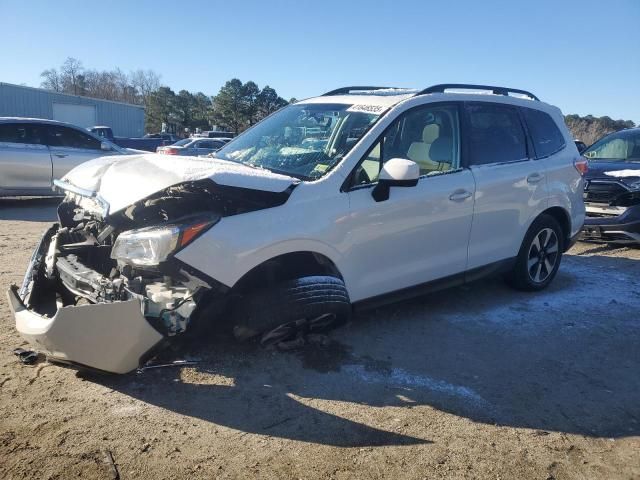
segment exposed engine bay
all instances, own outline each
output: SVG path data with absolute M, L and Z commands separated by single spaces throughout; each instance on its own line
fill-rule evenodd
M 101 203 L 70 191 L 58 208 L 59 224 L 51 228 L 47 249 L 32 274 L 41 275 L 47 288 L 39 288 L 37 282 L 25 303 L 40 314 L 52 315 L 58 308 L 89 303 L 96 304 L 123 301 L 137 298 L 144 307 L 143 314 L 159 333 L 170 336 L 184 332 L 188 327 L 191 316 L 202 298 L 225 293 L 229 288 L 173 258 L 174 254 L 216 223 L 223 217 L 283 204 L 290 192 L 274 193 L 218 185 L 208 180 L 183 183 L 167 188 L 112 215 L 105 216 Z
M 66 195 L 58 210 L 58 222 L 47 230 L 33 254 L 21 287 L 11 286 L 6 296 L 16 321 L 16 328 L 25 340 L 45 352 L 50 359 L 115 373 L 126 373 L 136 368 L 171 337 L 191 329 L 195 320 L 216 321 L 228 300 L 231 288 L 198 269 L 198 256 L 207 256 L 207 241 L 215 241 L 206 233 L 225 217 L 283 205 L 299 183 L 293 178 L 227 161 L 186 159 L 175 165 L 162 156 L 139 155 L 115 162 L 106 157 L 82 164 L 54 185 Z M 187 264 L 176 255 L 193 242 L 198 243 L 195 258 Z M 204 234 L 208 240 L 198 240 Z
M 59 208 L 60 225 L 53 227 L 46 252 L 33 274 L 41 276 L 40 282 L 34 282 L 34 291 L 30 292 L 28 303 L 38 313 L 52 315 L 60 308 L 73 305 L 111 303 L 137 298 L 143 307 L 142 314 L 160 334 L 171 336 L 185 331 L 198 300 L 213 287 L 210 283 L 189 273 L 186 266 L 182 266 L 170 258 L 163 258 L 156 264 L 139 264 L 111 256 L 118 236 L 131 225 L 144 225 L 156 219 L 167 226 L 177 221 L 175 247 L 179 248 L 196 237 L 186 238 L 185 231 L 189 234 L 189 227 L 198 226 L 198 234 L 211 226 L 219 217 L 208 215 L 180 215 L 165 208 L 158 208 L 156 202 L 149 208 L 143 210 L 146 215 L 141 220 L 135 215 L 130 215 L 129 222 L 123 222 L 124 214 L 117 222 L 109 223 L 79 205 L 71 198 L 66 198 Z

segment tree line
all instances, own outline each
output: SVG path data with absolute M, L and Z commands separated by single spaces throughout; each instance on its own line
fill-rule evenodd
M 126 73 L 119 69 L 101 71 L 84 67 L 81 61 L 74 58 L 68 58 L 59 68 L 52 68 L 42 71 L 41 87 L 56 92 L 141 105 L 145 106 L 145 127 L 147 132 L 158 132 L 165 125 L 179 133 L 192 132 L 196 129 L 207 130 L 215 126 L 219 129 L 227 130 L 239 133 L 263 118 L 295 100 L 286 100 L 268 85 L 262 88 L 252 81 L 243 82 L 235 78 L 227 81 L 216 96 L 209 96 L 201 92 L 190 92 L 184 89 L 175 93 L 171 88 L 161 85 L 160 76 L 152 70 L 138 70 Z
M 177 133 L 183 133 L 187 128 L 191 133 L 197 128 L 205 131 L 213 126 L 238 133 L 287 104 L 295 102 L 295 99 L 285 100 L 273 88 L 266 86 L 261 89 L 252 81 L 243 82 L 235 78 L 226 82 L 217 95 L 211 97 L 201 92 L 190 92 L 182 89 L 176 93 L 169 87 L 161 85 L 160 76 L 152 70 L 136 70 L 127 74 L 118 68 L 110 71 L 102 71 L 85 68 L 80 60 L 69 58 L 58 68 L 51 68 L 42 72 L 42 87 L 57 92 L 123 102 L 145 106 L 145 123 L 147 132 L 159 132 L 164 124 L 174 127 Z M 573 136 L 589 145 L 608 133 L 635 126 L 631 120 L 614 120 L 609 117 L 580 116 L 574 114 L 565 116 L 565 121 Z
M 634 121 L 628 120 L 614 120 L 607 116 L 600 117 L 596 117 L 589 115 L 582 117 L 576 114 L 565 115 L 565 122 L 570 130 L 574 138 L 581 140 L 588 146 L 607 134 L 627 128 L 631 128 L 635 127 Z

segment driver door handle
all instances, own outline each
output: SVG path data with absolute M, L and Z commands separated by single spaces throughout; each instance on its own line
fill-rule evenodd
M 55 153 L 54 155 L 59 158 L 64 158 L 68 156 L 68 154 L 59 153 Z
M 450 200 L 456 202 L 461 202 L 471 197 L 472 193 L 466 190 L 456 190 L 456 191 L 452 193 L 449 197 Z

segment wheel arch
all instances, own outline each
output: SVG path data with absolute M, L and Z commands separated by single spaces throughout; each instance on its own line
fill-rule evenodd
M 247 291 L 255 288 L 264 287 L 284 281 L 306 276 L 321 275 L 334 276 L 344 281 L 344 277 L 333 260 L 323 253 L 309 250 L 301 250 L 280 254 L 263 261 L 249 270 L 233 285 L 232 289 L 237 292 Z
M 571 234 L 571 220 L 570 215 L 568 211 L 562 207 L 558 206 L 553 206 L 543 211 L 538 217 L 542 215 L 548 215 L 555 219 L 559 224 L 562 230 L 562 234 L 565 248 L 570 244 Z

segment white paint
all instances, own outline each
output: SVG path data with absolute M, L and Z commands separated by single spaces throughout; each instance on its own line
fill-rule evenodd
M 66 122 L 80 127 L 87 128 L 94 126 L 96 123 L 96 105 L 83 105 L 63 103 L 53 103 L 53 119 L 56 120 Z
M 173 156 L 156 154 L 102 157 L 82 164 L 70 171 L 63 179 L 77 187 L 96 192 L 109 203 L 109 213 L 114 213 L 160 190 L 179 183 L 209 178 L 218 184 L 276 192 L 281 192 L 298 181 L 290 177 L 273 173 L 264 169 L 253 168 L 234 162 L 210 158 Z

